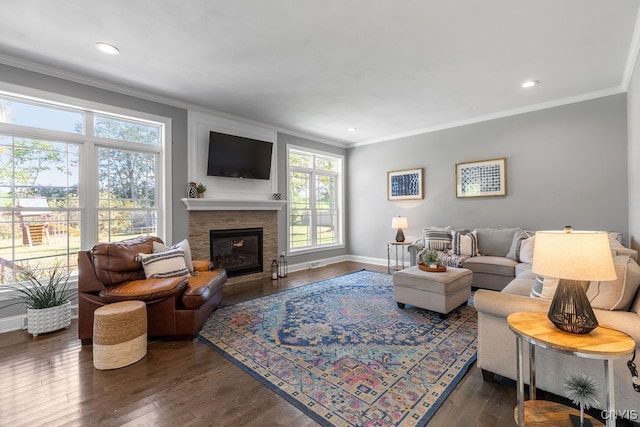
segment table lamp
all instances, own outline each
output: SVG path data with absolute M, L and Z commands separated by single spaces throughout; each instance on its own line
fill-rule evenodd
M 397 217 L 393 217 L 392 220 L 392 228 L 396 228 L 397 230 L 396 236 L 395 238 L 396 242 L 403 242 L 405 241 L 405 237 L 403 233 L 402 229 L 407 228 L 408 228 L 408 221 L 406 217 L 403 217 L 399 216 Z
M 598 326 L 598 322 L 587 297 L 586 292 L 591 281 L 608 281 L 617 279 L 607 233 L 594 231 L 574 231 L 571 226 L 566 226 L 564 231 L 536 231 L 532 267 L 532 271 L 537 274 L 548 277 L 558 278 L 559 282 L 548 313 L 549 320 L 559 329 L 567 332 L 579 334 L 587 334 Z

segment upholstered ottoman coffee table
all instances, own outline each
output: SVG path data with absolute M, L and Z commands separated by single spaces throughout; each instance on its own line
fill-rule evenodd
M 471 294 L 471 285 L 474 274 L 468 269 L 449 267 L 443 272 L 429 272 L 421 270 L 417 265 L 403 270 L 398 271 L 393 274 L 393 287 L 394 299 L 397 303 L 399 308 L 403 309 L 407 304 L 439 313 L 443 317 L 461 305 L 466 304 Z

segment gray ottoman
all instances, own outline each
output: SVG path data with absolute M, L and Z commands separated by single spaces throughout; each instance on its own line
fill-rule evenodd
M 394 299 L 402 310 L 407 304 L 440 313 L 442 317 L 461 305 L 466 304 L 471 294 L 471 285 L 474 273 L 467 269 L 450 267 L 444 272 L 428 272 L 420 270 L 417 265 L 409 268 L 395 272 L 393 278 Z

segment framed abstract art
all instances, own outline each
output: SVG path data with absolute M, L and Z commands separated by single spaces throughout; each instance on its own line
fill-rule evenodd
M 475 197 L 504 196 L 507 194 L 506 189 L 506 158 L 494 159 L 470 162 L 460 163 L 456 163 L 456 197 L 460 198 Z
M 412 169 L 396 171 L 391 171 L 387 172 L 387 184 L 388 200 L 406 200 L 423 199 L 423 171 L 422 167 L 417 169 Z

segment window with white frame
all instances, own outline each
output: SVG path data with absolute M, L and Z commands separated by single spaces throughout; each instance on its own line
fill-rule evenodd
M 343 241 L 342 183 L 343 169 L 343 158 L 337 155 L 298 147 L 289 146 L 287 150 L 288 178 L 288 197 L 289 205 L 288 218 L 288 248 L 290 252 L 302 251 L 341 245 Z
M 76 107 L 69 104 L 0 92 L 0 284 L 20 280 L 20 270 L 29 269 L 46 276 L 51 268 L 58 265 L 70 273 L 77 269 L 77 252 L 82 248 L 88 248 L 99 241 L 117 241 L 140 235 L 165 235 L 165 226 L 163 178 L 169 174 L 165 142 L 171 119 L 79 101 L 84 107 Z

